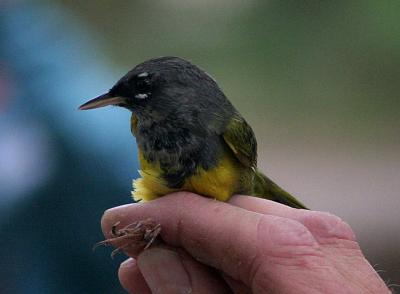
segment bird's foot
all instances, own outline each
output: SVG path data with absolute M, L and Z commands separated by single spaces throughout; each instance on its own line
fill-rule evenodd
M 131 253 L 135 255 L 148 248 L 155 242 L 157 237 L 161 231 L 161 225 L 155 223 L 152 219 L 147 219 L 141 221 L 135 222 L 124 227 L 120 229 L 116 229 L 120 223 L 120 221 L 114 224 L 111 229 L 111 233 L 112 237 L 103 241 L 99 242 L 95 244 L 94 249 L 98 247 L 103 245 L 107 246 L 110 245 L 117 248 L 111 252 L 111 257 L 113 257 L 119 252 L 127 250 Z

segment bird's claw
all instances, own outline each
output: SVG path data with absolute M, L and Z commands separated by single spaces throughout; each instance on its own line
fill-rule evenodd
M 111 229 L 111 233 L 112 237 L 103 241 L 99 242 L 95 244 L 94 249 L 98 247 L 104 245 L 106 246 L 111 245 L 117 248 L 111 252 L 111 257 L 113 257 L 118 253 L 122 251 L 128 250 L 131 254 L 138 254 L 142 251 L 148 249 L 155 241 L 157 237 L 161 231 L 161 225 L 156 223 L 152 219 L 147 219 L 141 221 L 135 222 L 124 227 L 120 229 L 116 229 L 120 223 L 120 221 L 114 224 Z

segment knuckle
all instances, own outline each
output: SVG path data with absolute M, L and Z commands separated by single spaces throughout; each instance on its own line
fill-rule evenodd
M 261 254 L 266 254 L 272 256 L 292 257 L 297 256 L 314 254 L 317 250 L 318 246 L 317 242 L 308 228 L 299 222 L 294 220 L 280 217 L 273 217 L 269 216 L 268 218 L 265 217 L 261 218 L 258 228 L 258 236 Z
M 354 241 L 355 237 L 354 233 L 350 226 L 339 217 L 330 213 L 326 212 L 312 211 L 307 211 L 303 216 L 301 221 L 310 231 L 314 236 L 318 238 L 337 239 L 342 239 Z
M 289 268 L 295 270 L 315 269 L 320 267 L 325 264 L 323 253 L 318 243 L 306 226 L 299 222 L 294 220 L 280 217 L 273 217 L 269 216 L 261 219 L 258 226 L 258 254 L 254 257 L 249 271 L 250 277 L 249 281 L 253 290 L 258 289 L 268 289 L 272 291 L 275 283 L 271 283 L 271 276 L 277 268 Z

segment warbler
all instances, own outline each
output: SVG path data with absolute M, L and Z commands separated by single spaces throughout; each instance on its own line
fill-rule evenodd
M 281 188 L 257 169 L 257 143 L 253 130 L 227 98 L 217 83 L 209 74 L 190 62 L 178 57 L 161 57 L 148 60 L 136 66 L 119 80 L 107 93 L 97 97 L 80 106 L 81 111 L 111 105 L 122 107 L 131 111 L 131 130 L 137 141 L 141 177 L 133 181 L 133 198 L 137 201 L 149 201 L 175 191 L 188 191 L 226 202 L 234 194 L 250 195 L 272 200 L 296 208 L 307 209 L 303 204 Z

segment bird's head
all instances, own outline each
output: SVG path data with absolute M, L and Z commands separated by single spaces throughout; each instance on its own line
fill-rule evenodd
M 84 110 L 113 105 L 126 108 L 139 115 L 145 115 L 153 117 L 162 117 L 178 109 L 193 109 L 196 104 L 199 111 L 207 110 L 208 105 L 219 105 L 223 107 L 227 100 L 215 81 L 205 72 L 196 66 L 187 61 L 177 57 L 162 57 L 143 62 L 130 71 L 117 82 L 108 92 L 81 105 L 79 109 Z

